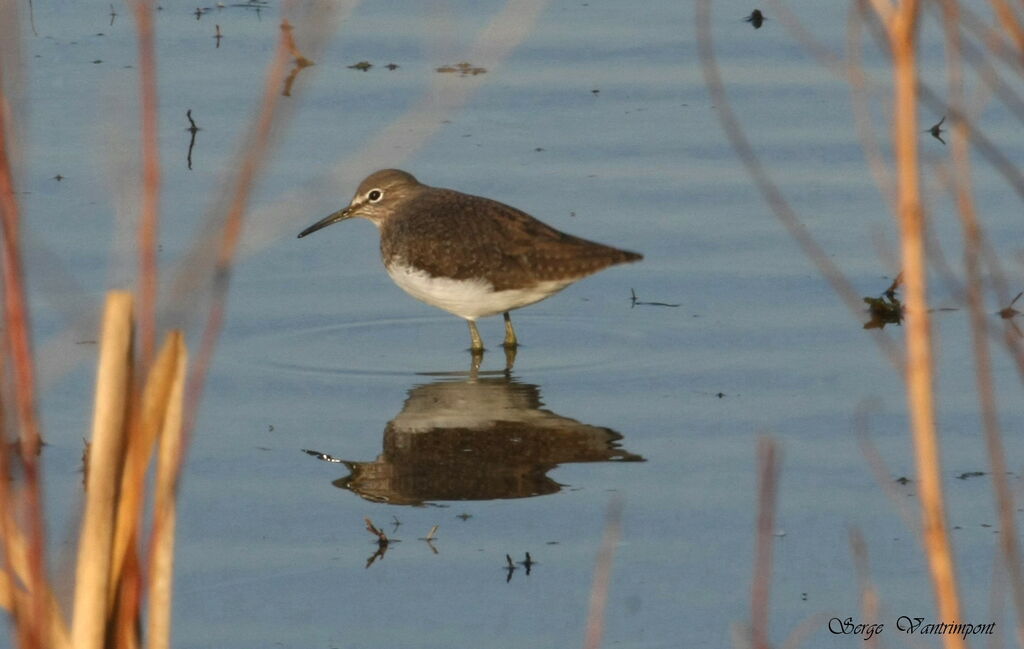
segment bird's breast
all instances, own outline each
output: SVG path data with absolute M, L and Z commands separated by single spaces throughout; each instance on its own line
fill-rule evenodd
M 492 283 L 483 278 L 456 279 L 451 277 L 437 276 L 408 264 L 398 258 L 393 258 L 386 265 L 387 271 L 394 282 L 408 294 L 426 303 L 468 320 L 474 320 L 529 305 L 541 300 L 566 287 L 572 281 L 544 281 L 517 288 L 496 291 Z

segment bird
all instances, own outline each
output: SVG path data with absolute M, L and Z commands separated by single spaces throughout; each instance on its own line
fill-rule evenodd
M 379 230 L 381 259 L 392 280 L 410 296 L 467 320 L 473 354 L 483 354 L 484 345 L 476 325 L 477 319 L 503 313 L 505 328 L 504 348 L 515 350 L 519 343 L 508 312 L 541 301 L 583 278 L 613 265 L 641 260 L 643 255 L 568 235 L 515 208 L 492 199 L 422 184 L 410 173 L 396 169 L 382 169 L 371 174 L 361 182 L 348 205 L 310 225 L 298 235 L 299 239 L 330 225 L 356 217 L 371 221 Z

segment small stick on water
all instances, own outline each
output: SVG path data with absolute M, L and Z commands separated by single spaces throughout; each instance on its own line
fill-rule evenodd
M 639 305 L 660 306 L 674 308 L 682 306 L 678 304 L 659 302 L 640 301 L 636 295 L 634 289 L 631 288 L 631 308 Z
M 433 544 L 433 540 L 435 540 L 436 536 L 436 532 L 439 526 L 434 524 L 428 533 L 426 537 L 422 537 L 418 540 L 424 541 L 435 555 L 439 553 L 437 549 Z
M 529 552 L 525 552 L 525 560 L 519 563 L 525 568 L 526 575 L 529 576 L 531 572 L 531 567 L 537 563 L 533 561 Z
M 286 47 L 293 58 L 293 67 L 285 80 L 282 95 L 290 98 L 292 87 L 300 71 L 305 68 L 315 64 L 313 61 L 305 57 L 298 48 L 292 34 L 293 28 L 286 19 L 281 26 L 283 39 Z
M 1024 295 L 1024 290 L 1013 298 L 1008 306 L 998 312 L 1001 318 L 1006 319 L 1010 319 L 1021 313 L 1012 306 Z
M 377 542 L 379 547 L 387 547 L 390 541 L 386 534 L 381 530 L 375 527 L 371 519 L 367 517 L 364 520 L 366 524 L 366 529 L 373 534 L 375 534 L 378 538 Z
M 507 572 L 506 583 L 509 583 L 515 570 L 517 569 L 517 567 L 511 558 L 510 555 L 506 554 L 506 562 L 507 564 L 505 568 Z
M 190 108 L 186 112 L 186 116 L 191 126 L 187 130 L 191 135 L 187 156 L 188 169 L 192 170 L 192 154 L 195 143 L 197 133 L 200 129 L 192 118 L 191 114 L 192 112 Z

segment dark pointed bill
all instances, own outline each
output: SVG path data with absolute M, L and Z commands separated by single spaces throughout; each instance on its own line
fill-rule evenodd
M 329 215 L 305 229 L 297 237 L 301 238 L 332 224 L 346 219 L 350 217 L 349 207 Z

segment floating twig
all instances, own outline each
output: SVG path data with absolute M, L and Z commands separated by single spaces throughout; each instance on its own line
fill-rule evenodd
M 366 525 L 366 529 L 373 534 L 375 534 L 378 538 L 377 542 L 379 547 L 385 547 L 390 544 L 390 540 L 384 532 L 376 527 L 374 525 L 370 518 L 366 517 L 364 520 Z
M 433 525 L 426 537 L 421 540 L 429 542 L 433 540 L 439 527 L 438 525 Z
M 1024 290 L 1016 295 L 1007 307 L 1001 309 L 998 313 L 1002 319 L 1010 319 L 1021 313 L 1012 306 L 1024 295 Z
M 488 72 L 485 68 L 473 65 L 468 62 L 463 61 L 452 65 L 446 65 L 435 68 L 436 72 L 441 73 L 458 73 L 461 77 L 470 76 L 476 76 Z
M 642 301 L 637 298 L 634 289 L 631 288 L 631 308 L 639 305 L 654 306 L 658 306 L 674 308 L 680 307 L 682 304 L 677 304 L 660 302 Z
M 344 463 L 344 461 L 328 454 L 313 450 L 306 449 L 302 449 L 303 452 L 316 458 L 322 461 L 333 463 Z
M 281 26 L 283 41 L 293 59 L 293 67 L 284 82 L 283 96 L 291 96 L 291 89 L 300 71 L 315 64 L 313 61 L 305 57 L 298 48 L 292 34 L 294 28 L 286 19 Z
M 511 558 L 510 555 L 506 554 L 506 567 L 504 568 L 507 572 L 506 583 L 509 583 L 515 570 L 517 570 L 517 567 Z
M 533 561 L 529 552 L 525 552 L 525 560 L 519 563 L 525 568 L 525 573 L 528 577 L 531 573 L 531 567 L 537 563 Z
M 936 139 L 943 143 L 945 145 L 946 143 L 941 136 L 944 131 L 941 127 L 945 120 L 947 116 L 943 116 L 938 123 L 935 124 L 925 131 L 923 132 L 929 133 Z
M 190 171 L 192 168 L 192 154 L 195 143 L 197 133 L 200 129 L 196 124 L 191 115 L 192 111 L 189 108 L 186 112 L 186 116 L 190 124 L 189 128 L 185 130 L 191 134 L 187 157 L 187 166 Z

